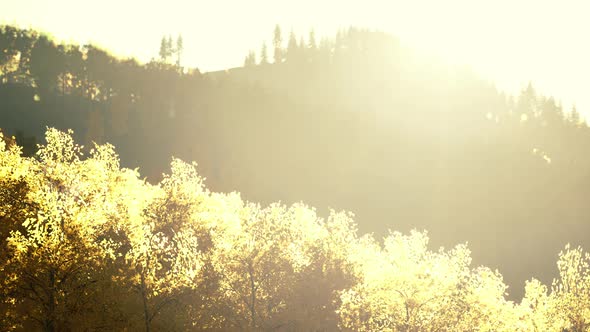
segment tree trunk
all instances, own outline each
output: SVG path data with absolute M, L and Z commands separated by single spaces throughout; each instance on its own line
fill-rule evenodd
M 150 320 L 148 307 L 145 280 L 145 278 L 143 274 L 144 273 L 140 273 L 141 283 L 141 293 L 143 302 L 144 318 L 145 326 L 145 330 L 146 332 L 150 332 Z
M 255 310 L 256 294 L 256 290 L 254 278 L 253 268 L 251 263 L 249 263 L 249 272 L 251 291 L 250 315 L 251 317 L 251 331 L 254 331 L 256 328 Z
M 48 302 L 46 316 L 44 322 L 44 331 L 49 332 L 55 332 L 55 312 L 56 308 L 55 297 L 55 272 L 52 268 L 49 272 L 49 287 Z

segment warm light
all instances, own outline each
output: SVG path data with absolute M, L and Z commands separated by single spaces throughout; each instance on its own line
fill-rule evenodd
M 4 3 L 0 15 L 0 22 L 31 26 L 51 32 L 54 36 L 67 41 L 90 42 L 107 47 L 120 55 L 137 57 L 146 62 L 157 55 L 160 38 L 164 35 L 183 35 L 185 43 L 185 65 L 205 71 L 218 70 L 242 65 L 244 57 L 250 49 L 259 50 L 263 39 L 270 41 L 274 24 L 281 23 L 285 34 L 292 29 L 305 37 L 310 29 L 314 28 L 319 39 L 322 35 L 332 36 L 337 29 L 353 25 L 387 31 L 399 36 L 404 43 L 435 53 L 452 63 L 469 64 L 500 87 L 514 94 L 530 80 L 534 81 L 539 91 L 562 99 L 567 109 L 575 101 L 582 113 L 590 109 L 590 98 L 586 94 L 584 78 L 590 76 L 590 68 L 587 64 L 590 52 L 585 42 L 590 25 L 584 14 L 588 12 L 584 1 L 568 0 L 557 3 L 526 0 L 517 2 L 505 0 L 491 2 L 460 0 L 439 1 L 435 0 L 401 1 L 370 0 L 361 2 L 323 1 L 236 1 L 226 0 L 203 3 L 181 0 L 146 2 L 105 0 L 98 6 L 93 6 L 91 16 L 85 3 L 71 0 L 44 1 L 24 0 Z

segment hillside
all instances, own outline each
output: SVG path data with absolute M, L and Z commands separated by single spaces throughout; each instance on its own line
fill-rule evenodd
M 361 232 L 374 232 L 378 239 L 390 229 L 406 232 L 413 228 L 429 230 L 433 248 L 469 242 L 475 263 L 501 269 L 512 296 L 521 296 L 524 281 L 533 276 L 548 284 L 555 275 L 554 258 L 566 242 L 590 247 L 588 239 L 590 209 L 588 205 L 590 160 L 587 156 L 590 132 L 576 111 L 564 110 L 554 99 L 536 94 L 531 84 L 518 97 L 506 96 L 465 68 L 452 67 L 408 49 L 386 34 L 358 29 L 344 30 L 334 38 L 302 44 L 292 37 L 276 63 L 255 64 L 225 72 L 203 74 L 158 60 L 144 65 L 131 60 L 113 58 L 105 51 L 91 46 L 57 45 L 40 33 L 7 27 L 1 29 L 0 127 L 8 134 L 20 133 L 20 143 L 40 141 L 47 126 L 74 130 L 74 137 L 88 147 L 92 141 L 113 143 L 119 149 L 124 167 L 139 167 L 152 183 L 160 180 L 171 155 L 186 160 L 196 160 L 209 188 L 220 192 L 239 191 L 248 200 L 266 203 L 279 200 L 288 204 L 303 201 L 319 208 L 322 215 L 330 208 L 354 211 Z

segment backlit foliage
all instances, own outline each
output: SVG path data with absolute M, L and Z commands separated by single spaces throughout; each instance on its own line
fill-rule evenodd
M 412 231 L 409 235 L 391 231 L 381 242 L 370 235 L 358 236 L 352 214 L 332 211 L 327 218 L 320 217 L 314 209 L 300 203 L 289 206 L 277 203 L 266 206 L 243 201 L 238 193 L 212 193 L 206 189 L 194 165 L 173 158 L 170 171 L 157 186 L 140 179 L 138 171 L 121 168 L 113 145 L 96 145 L 88 152 L 73 141 L 72 133 L 47 129 L 46 142 L 33 157 L 23 157 L 19 147 L 3 137 L 0 141 L 0 330 L 94 330 L 325 331 L 333 330 L 376 331 L 588 331 L 590 326 L 590 255 L 579 248 L 565 247 L 558 260 L 559 277 L 550 288 L 534 279 L 526 283 L 524 299 L 519 303 L 506 300 L 507 288 L 499 272 L 471 265 L 471 252 L 463 243 L 451 249 L 431 249 L 427 232 Z
M 378 241 L 391 229 L 407 231 L 417 226 L 429 230 L 432 245 L 449 247 L 468 240 L 470 249 L 478 253 L 475 261 L 501 268 L 513 299 L 523 296 L 523 281 L 531 274 L 547 283 L 555 271 L 552 257 L 567 241 L 590 247 L 588 215 L 590 130 L 581 111 L 535 90 L 533 83 L 511 96 L 498 91 L 492 83 L 461 66 L 450 66 L 385 33 L 354 27 L 339 30 L 335 35 L 292 35 L 289 27 L 271 27 L 267 32 L 267 64 L 259 51 L 256 57 L 260 65 L 203 73 L 194 68 L 179 68 L 176 50 L 183 48 L 167 35 L 163 44 L 153 35 L 153 60 L 148 63 L 118 57 L 97 45 L 62 43 L 38 31 L 10 26 L 0 26 L 0 127 L 15 137 L 27 157 L 34 154 L 47 125 L 74 129 L 76 142 L 92 147 L 92 141 L 115 144 L 125 167 L 141 166 L 141 174 L 154 185 L 169 168 L 170 154 L 188 161 L 199 160 L 199 175 L 207 177 L 207 187 L 219 192 L 239 189 L 242 196 L 257 202 L 306 202 L 317 207 L 337 207 L 355 211 L 360 232 L 374 232 Z
M 428 239 L 426 234 L 413 231 L 410 235 L 406 236 L 396 232 L 385 238 L 383 248 L 370 237 L 363 238 L 362 247 L 371 249 L 357 250 L 361 255 L 357 264 L 360 268 L 360 282 L 351 289 L 341 293 L 343 304 L 339 311 L 343 320 L 343 325 L 354 330 L 373 331 L 377 330 L 390 331 L 451 331 L 475 329 L 480 330 L 501 330 L 506 309 L 510 304 L 504 300 L 504 292 L 506 287 L 498 274 L 484 268 L 470 269 L 470 251 L 462 244 L 449 251 L 441 250 L 434 252 L 427 249 Z

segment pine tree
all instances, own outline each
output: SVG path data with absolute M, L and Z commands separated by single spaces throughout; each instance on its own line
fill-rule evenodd
M 168 35 L 167 43 L 167 47 L 168 53 L 167 52 L 168 57 L 171 57 L 173 55 L 174 51 L 173 44 L 173 40 L 171 35 Z
M 169 37 L 164 36 L 162 37 L 161 42 L 159 54 L 161 62 L 166 63 L 168 62 L 170 57 L 174 54 L 174 51 L 172 39 L 171 35 L 167 36 Z
M 298 45 L 296 36 L 293 30 L 291 30 L 287 48 L 287 52 L 286 57 L 287 62 L 294 62 L 298 57 L 299 45 Z
M 176 56 L 177 54 L 176 65 L 178 67 L 180 67 L 181 63 L 181 58 L 184 48 L 183 43 L 183 39 L 181 34 L 179 34 L 176 41 Z
M 308 47 L 309 49 L 313 50 L 317 49 L 317 45 L 315 35 L 315 31 L 312 29 L 309 34 Z
M 160 59 L 162 62 L 166 62 L 168 51 L 166 37 L 163 36 L 161 40 L 161 43 L 159 53 Z
M 318 46 L 316 41 L 315 34 L 314 30 L 312 28 L 309 33 L 309 39 L 306 47 L 303 48 L 306 50 L 306 58 L 308 62 L 314 62 L 317 60 L 318 50 Z
M 279 25 L 277 24 L 274 31 L 273 41 L 274 51 L 274 63 L 280 63 L 282 62 L 284 57 L 282 47 L 282 35 L 281 30 Z
M 579 126 L 581 122 L 581 119 L 580 114 L 577 110 L 576 106 L 574 105 L 572 108 L 571 112 L 569 115 L 568 119 L 571 124 L 575 126 Z
M 251 67 L 256 65 L 256 57 L 255 52 L 251 50 L 246 57 L 244 63 L 244 67 Z
M 260 57 L 260 64 L 263 65 L 268 64 L 268 62 L 267 47 L 266 42 L 264 42 L 261 48 Z

